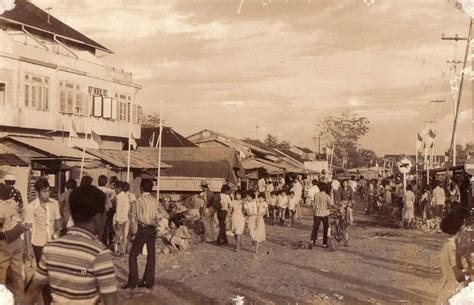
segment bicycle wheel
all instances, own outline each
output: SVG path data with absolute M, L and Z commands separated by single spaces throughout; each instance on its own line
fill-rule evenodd
M 328 249 L 331 251 L 335 251 L 337 248 L 338 242 L 336 239 L 337 229 L 336 229 L 334 224 L 333 224 L 329 226 L 328 231 Z

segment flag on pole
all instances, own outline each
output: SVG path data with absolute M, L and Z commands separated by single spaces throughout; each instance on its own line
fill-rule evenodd
M 429 128 L 428 135 L 431 139 L 434 139 L 436 136 L 434 132 L 430 129 Z
M 70 130 L 69 132 L 69 136 L 72 137 L 78 138 L 78 135 L 76 127 L 73 120 L 71 120 Z
M 417 133 L 416 149 L 417 153 L 419 152 L 423 145 L 423 140 L 420 134 L 421 133 Z
M 130 134 L 130 140 L 129 142 L 130 146 L 134 149 L 132 150 L 136 150 L 137 146 L 137 143 L 133 135 L 133 133 Z
M 91 131 L 91 136 L 92 140 L 98 144 L 99 145 L 101 145 L 103 142 L 100 136 L 92 130 Z
M 149 146 L 152 147 L 154 146 L 155 137 L 155 133 L 153 130 L 153 133 L 149 140 Z

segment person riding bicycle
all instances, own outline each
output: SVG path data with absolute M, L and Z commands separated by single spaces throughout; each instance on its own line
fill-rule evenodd
M 347 207 L 347 215 L 350 226 L 353 222 L 353 217 L 352 210 L 354 199 L 354 194 L 352 189 L 349 185 L 347 180 L 343 180 L 342 186 L 339 191 L 339 200 L 340 198 L 339 204 L 342 206 Z

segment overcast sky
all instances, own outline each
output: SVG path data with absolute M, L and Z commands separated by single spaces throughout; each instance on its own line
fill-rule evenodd
M 133 73 L 135 82 L 144 85 L 137 98 L 147 112 L 159 111 L 159 101 L 164 100 L 165 122 L 186 136 L 205 128 L 241 138 L 248 137 L 255 138 L 257 125 L 259 139 L 270 133 L 293 144 L 317 148 L 312 138 L 315 134 L 315 124 L 318 119 L 348 111 L 367 116 L 370 121 L 370 133 L 360 142 L 378 153 L 414 153 L 416 132 L 424 127 L 425 121 L 437 119 L 439 154 L 448 146 L 452 126 L 453 102 L 449 82 L 451 71 L 445 60 L 463 57 L 465 42 L 441 41 L 441 34 L 467 36 L 468 17 L 446 0 L 372 0 L 374 5 L 366 5 L 363 0 L 288 0 L 244 1 L 238 14 L 240 0 L 182 0 L 178 1 L 128 0 L 32 0 L 41 8 L 52 7 L 51 14 L 114 51 L 113 55 L 101 58 L 107 65 L 122 67 Z M 465 88 L 458 137 L 461 144 L 471 139 L 472 90 L 470 79 Z M 445 104 L 429 104 L 434 99 L 445 99 Z

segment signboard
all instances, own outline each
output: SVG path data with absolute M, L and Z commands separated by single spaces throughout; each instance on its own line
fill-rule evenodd
M 466 160 L 464 167 L 464 168 L 466 172 L 467 173 L 472 176 L 474 175 L 474 158 L 469 158 L 471 159 Z
M 404 174 L 408 174 L 411 170 L 413 165 L 411 160 L 410 159 L 406 157 L 402 157 L 397 163 L 397 166 L 400 173 Z
M 314 171 L 319 173 L 324 169 L 327 173 L 328 171 L 328 162 L 326 161 L 305 161 L 304 164 L 304 168 L 308 170 Z

